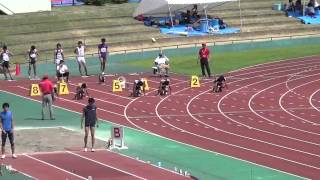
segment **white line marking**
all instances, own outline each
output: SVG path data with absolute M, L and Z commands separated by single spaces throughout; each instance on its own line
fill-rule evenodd
M 278 159 L 279 159 L 296 164 L 297 164 L 315 169 L 320 170 L 320 167 L 317 167 L 306 164 L 291 160 L 281 157 L 262 152 L 255 150 L 250 149 L 242 146 L 236 145 L 222 141 L 210 138 L 200 135 L 196 134 L 178 127 L 171 124 L 164 120 L 159 114 L 158 110 L 159 106 L 164 100 L 170 96 L 170 95 L 161 100 L 157 105 L 155 109 L 156 109 L 156 113 L 161 121 L 175 129 L 177 129 L 191 135 L 204 139 L 222 144 L 233 147 L 253 152 L 271 157 Z M 176 92 L 177 93 L 188 89 L 190 88 L 185 88 L 183 89 Z
M 103 94 L 106 94 L 118 97 L 130 100 L 132 100 L 132 98 L 127 97 L 118 95 L 116 94 L 106 92 L 94 89 L 90 88 L 87 88 L 91 91 L 95 91 Z M 76 84 L 68 83 L 69 84 L 74 86 L 78 86 Z
M 281 123 L 279 123 L 275 121 L 273 121 L 263 116 L 262 116 L 254 110 L 251 103 L 254 98 L 258 95 L 264 91 L 268 90 L 269 89 L 285 83 L 286 82 L 283 82 L 270 86 L 267 88 L 258 93 L 254 94 L 249 100 L 248 105 L 251 111 L 255 114 L 263 119 L 264 119 L 270 122 L 278 125 L 283 126 L 287 128 L 302 132 L 320 136 L 320 134 L 308 131 L 309 130 L 304 130 L 297 128 L 295 128 L 291 126 L 285 125 Z M 282 109 L 289 114 L 291 113 L 289 112 L 283 108 L 281 104 L 279 104 Z M 309 75 L 308 77 L 314 76 L 320 74 L 320 73 L 316 73 L 318 74 Z M 281 100 L 283 96 L 281 96 L 279 101 Z M 310 123 L 314 123 L 309 121 L 308 121 Z M 304 78 L 300 78 L 298 79 L 302 79 Z M 316 144 L 319 146 L 320 144 Z M 303 72 L 302 70 L 301 74 Z M 270 79 L 271 80 L 274 78 Z M 267 79 L 266 81 L 268 81 Z M 257 82 L 256 84 L 258 84 Z M 306 121 L 305 119 L 304 121 Z
M 289 90 L 283 94 L 280 98 L 279 101 L 278 101 L 281 108 L 284 111 L 292 116 L 305 122 L 312 123 L 310 124 L 320 125 L 320 124 L 312 121 L 307 120 L 294 114 L 290 112 L 285 108 L 284 107 L 282 101 L 283 99 L 288 93 L 293 92 L 294 92 L 295 89 L 299 88 L 304 86 L 315 82 L 320 81 L 320 79 L 316 79 L 318 80 L 310 81 L 301 85 L 295 87 L 291 89 L 287 89 Z M 304 77 L 307 78 L 313 76 L 320 75 L 320 73 L 316 74 Z M 292 80 L 293 81 L 301 79 L 304 79 L 302 78 L 299 78 Z M 299 106 L 302 107 L 302 105 Z
M 211 128 L 220 130 L 220 131 L 225 133 L 228 134 L 251 140 L 263 143 L 277 147 L 283 148 L 288 150 L 295 151 L 300 153 L 307 154 L 313 156 L 320 157 L 320 155 L 307 152 L 297 149 L 288 147 L 281 145 L 265 141 L 259 139 L 253 138 L 247 136 L 241 135 L 228 131 L 226 131 L 222 129 L 212 126 L 209 124 L 203 122 L 194 116 L 190 111 L 190 106 L 191 104 L 194 100 L 195 99 L 201 96 L 202 95 L 201 93 L 191 99 L 190 100 L 186 108 L 189 116 L 195 120 L 196 121 L 202 124 Z M 211 91 L 211 89 L 207 90 L 210 91 Z M 238 125 L 240 125 L 239 123 Z
M 146 132 L 152 135 L 159 136 L 158 134 L 152 133 L 152 132 L 145 129 L 139 126 L 132 121 L 130 119 L 128 115 L 127 114 L 127 110 L 130 105 L 141 98 L 141 97 L 145 97 L 146 96 L 143 96 L 136 98 L 132 100 L 132 101 L 128 103 L 124 110 L 124 115 L 127 121 L 134 126 L 144 132 Z M 172 84 L 175 85 L 188 82 L 189 81 L 183 81 L 178 83 Z M 157 90 L 152 90 L 154 91 L 151 91 L 145 94 L 150 94 L 154 92 L 155 91 Z
M 315 95 L 319 92 L 320 92 L 320 89 L 319 89 L 313 93 L 310 97 L 309 99 L 309 103 L 313 108 L 319 112 L 320 112 L 320 108 L 316 107 L 312 101 L 314 100 L 312 100 Z
M 42 163 L 52 167 L 59 170 L 69 174 L 77 177 L 81 179 L 87 180 L 87 178 L 81 176 L 66 170 L 56 166 L 44 161 L 31 156 L 26 154 L 22 154 L 25 156 L 29 158 Z
M 77 102 L 74 100 L 69 100 L 64 98 L 63 99 L 60 95 L 58 99 L 62 101 L 65 101 L 77 104 L 79 105 L 86 106 L 86 104 L 78 102 Z M 96 108 L 99 110 L 113 114 L 120 116 L 123 116 L 123 114 L 121 114 L 111 111 L 100 108 Z M 21 86 L 17 86 L 18 88 L 23 89 L 28 91 L 30 89 Z
M 101 162 L 94 160 L 90 158 L 85 157 L 81 155 L 68 151 L 65 151 L 68 153 L 81 158 L 95 163 L 109 168 L 116 170 L 129 175 L 140 179 L 146 180 L 146 178 L 144 178 L 135 174 L 133 174 L 127 171 L 123 170 L 120 169 L 107 164 L 105 164 Z
M 302 140 L 300 139 L 287 136 L 275 133 L 268 131 L 255 127 L 250 126 L 235 120 L 224 113 L 224 111 L 222 111 L 221 106 L 222 101 L 231 94 L 236 92 L 239 90 L 245 88 L 243 87 L 236 89 L 230 92 L 221 98 L 218 103 L 218 109 L 221 114 L 228 119 L 232 121 L 240 124 L 250 129 L 254 129 L 258 131 L 264 132 L 265 133 L 282 137 L 294 140 L 312 144 L 319 146 L 319 144 Z M 252 83 L 246 86 L 252 86 L 250 85 L 258 84 L 262 82 L 272 80 L 270 79 L 266 80 L 265 80 L 257 82 Z M 301 68 L 286 70 L 287 71 L 297 70 L 306 68 L 308 67 L 303 67 L 305 68 Z M 285 126 L 281 124 L 273 121 L 270 121 L 278 125 Z M 256 113 L 258 116 L 263 117 L 263 116 L 259 115 L 261 114 Z M 284 76 L 280 76 L 277 78 L 286 77 Z M 292 128 L 295 130 L 299 130 L 300 129 Z M 282 71 L 280 72 L 284 72 L 286 71 Z M 251 104 L 249 101 L 250 105 L 252 105 Z M 275 72 L 271 73 L 274 74 L 274 73 Z M 248 107 L 251 108 L 250 106 Z M 296 74 L 295 72 L 294 74 Z M 252 109 L 251 110 L 252 112 Z

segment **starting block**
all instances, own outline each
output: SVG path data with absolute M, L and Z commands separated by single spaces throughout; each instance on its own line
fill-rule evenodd
M 198 76 L 193 75 L 191 78 L 191 88 L 200 87 L 200 81 Z
M 67 83 L 66 83 L 63 81 L 59 83 L 58 86 L 58 95 L 68 95 L 69 93 L 69 92 L 68 88 Z
M 120 149 L 127 149 L 129 148 L 125 146 L 124 139 L 124 132 L 123 127 L 115 126 L 114 125 L 111 129 L 112 144 L 111 149 L 115 149 L 113 148 Z
M 113 80 L 112 91 L 115 92 L 122 92 L 122 89 L 120 80 Z
M 30 95 L 31 96 L 41 96 L 41 92 L 40 89 L 39 84 L 31 84 Z

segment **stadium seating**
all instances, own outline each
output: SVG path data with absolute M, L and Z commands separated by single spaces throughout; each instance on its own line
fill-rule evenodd
M 96 46 L 99 42 L 101 37 L 106 37 L 111 47 L 111 51 L 115 51 L 173 45 L 184 43 L 195 43 L 203 41 L 217 41 L 235 39 L 265 37 L 287 35 L 308 34 L 317 32 L 320 25 L 304 25 L 296 19 L 286 17 L 284 12 L 272 10 L 272 5 L 280 0 L 266 0 L 262 1 L 250 0 L 241 0 L 243 22 L 242 33 L 229 35 L 202 37 L 192 37 L 186 38 L 176 37 L 160 34 L 158 29 L 144 26 L 142 22 L 137 21 L 132 18 L 132 14 L 137 3 L 117 4 L 110 4 L 101 7 L 91 6 L 76 6 L 53 8 L 52 12 L 43 12 L 9 16 L 0 16 L 1 42 L 7 44 L 11 50 L 16 55 L 13 59 L 16 61 L 20 61 L 31 44 L 35 44 L 41 53 L 43 59 L 52 59 L 53 50 L 57 42 L 63 43 L 66 55 L 73 55 L 73 50 L 78 40 L 84 41 L 87 46 L 90 53 L 96 53 Z M 236 27 L 240 27 L 240 22 L 238 6 L 238 2 L 234 2 L 225 4 L 209 10 L 208 13 L 213 16 L 218 16 L 231 26 Z M 151 38 L 157 39 L 156 43 L 152 42 Z

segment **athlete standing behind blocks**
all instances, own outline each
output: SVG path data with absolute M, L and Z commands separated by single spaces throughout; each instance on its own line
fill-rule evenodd
M 33 44 L 30 49 L 27 53 L 27 57 L 29 64 L 28 72 L 29 78 L 30 80 L 31 78 L 31 70 L 33 67 L 34 77 L 36 79 L 38 79 L 36 69 L 36 65 L 37 59 L 39 55 L 39 54 L 35 46 Z
M 10 78 L 9 82 L 10 80 L 12 81 L 13 79 L 10 72 L 9 67 L 10 69 L 10 56 L 12 56 L 12 53 L 8 52 L 10 51 L 8 50 L 6 45 L 4 45 L 2 49 L 2 51 L 0 55 L 2 62 L 3 71 L 5 78 L 5 80 L 8 80 L 7 73 L 9 74 Z
M 57 42 L 56 49 L 54 52 L 54 64 L 56 65 L 55 69 L 58 69 L 56 68 L 60 65 L 60 61 L 64 60 L 64 56 L 62 46 L 59 42 L 58 44 Z M 58 70 L 56 73 L 56 76 L 58 76 Z
M 92 146 L 91 147 L 91 151 L 94 152 L 95 138 L 95 127 L 99 128 L 98 124 L 97 111 L 97 106 L 96 108 L 94 97 L 93 99 L 92 97 L 88 99 L 88 105 L 86 105 L 83 109 L 83 113 L 81 119 L 81 129 L 83 129 L 83 121 L 85 121 L 85 127 L 84 146 L 84 151 L 87 152 L 87 143 L 89 131 L 90 131 L 91 135 Z
M 79 66 L 79 71 L 81 76 L 83 75 L 82 72 L 81 67 L 82 65 L 85 71 L 85 75 L 88 76 L 86 64 L 85 57 L 85 47 L 82 42 L 83 41 L 79 41 L 78 44 L 78 45 L 74 51 L 74 53 L 75 53 L 77 57 L 77 61 Z
M 101 66 L 100 69 L 103 76 L 105 72 L 105 67 L 107 62 L 108 54 L 108 45 L 106 43 L 106 39 L 104 38 L 101 39 L 101 43 L 98 47 L 98 53 Z

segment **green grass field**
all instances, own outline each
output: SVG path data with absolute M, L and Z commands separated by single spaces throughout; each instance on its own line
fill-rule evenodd
M 316 55 L 320 55 L 320 44 L 316 45 L 304 45 L 289 47 L 277 48 L 257 49 L 241 51 L 221 52 L 215 52 L 214 46 L 212 50 L 212 54 L 210 61 L 210 66 L 213 70 L 215 74 L 225 73 L 234 70 L 241 68 L 258 64 L 280 60 L 306 56 Z M 197 64 L 197 52 L 192 55 L 178 55 L 170 57 L 170 62 L 171 70 L 176 73 L 183 74 L 194 75 L 198 75 L 200 72 L 199 64 Z M 142 67 L 148 69 L 152 66 L 152 61 L 148 58 L 146 59 L 139 59 L 131 61 L 123 62 L 126 64 L 136 67 Z

